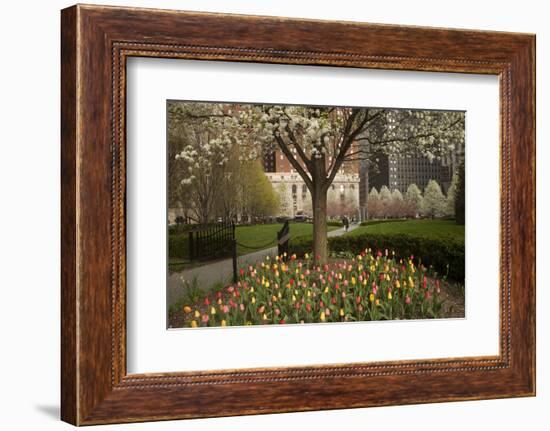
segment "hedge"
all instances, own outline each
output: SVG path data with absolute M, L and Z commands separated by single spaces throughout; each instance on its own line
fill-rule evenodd
M 339 227 L 343 227 L 343 222 L 339 220 L 330 220 L 328 221 L 327 222 L 327 226 Z
M 401 234 L 363 234 L 361 235 L 346 235 L 328 238 L 328 244 L 330 252 L 350 252 L 357 254 L 369 247 L 374 251 L 387 249 L 395 252 L 396 256 L 403 257 L 414 255 L 415 259 L 420 258 L 425 266 L 431 267 L 441 275 L 446 275 L 456 281 L 463 282 L 465 271 L 465 243 L 451 239 L 437 239 Z M 290 239 L 290 252 L 301 256 L 312 251 L 312 238 L 302 236 Z
M 173 234 L 169 235 L 168 244 L 168 256 L 171 258 L 177 258 L 187 260 L 189 259 L 188 233 L 183 233 L 179 234 Z

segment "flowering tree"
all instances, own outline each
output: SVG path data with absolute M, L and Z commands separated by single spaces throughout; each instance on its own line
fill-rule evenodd
M 377 218 L 381 216 L 381 206 L 379 194 L 376 188 L 374 187 L 373 186 L 368 196 L 367 203 L 368 212 L 372 217 Z
M 187 118 L 201 122 L 211 132 L 210 140 L 203 136 L 202 143 L 215 150 L 220 159 L 227 158 L 234 143 L 239 146 L 238 156 L 256 158 L 263 152 L 280 149 L 296 172 L 301 176 L 311 194 L 313 211 L 313 252 L 321 262 L 327 260 L 327 192 L 334 179 L 346 162 L 367 160 L 375 153 L 410 153 L 434 159 L 451 150 L 457 141 L 464 139 L 464 113 L 459 112 L 425 111 L 367 108 L 322 107 L 180 103 L 180 109 L 187 113 Z M 197 152 L 186 156 L 201 158 L 201 154 Z M 207 104 L 209 112 L 204 113 Z
M 390 217 L 402 217 L 404 214 L 404 202 L 403 197 L 401 193 L 398 189 L 393 189 L 391 196 L 391 202 L 389 212 Z
M 413 183 L 409 185 L 405 194 L 405 199 L 404 197 L 406 208 L 406 216 L 417 217 L 420 212 L 422 207 L 422 203 L 423 199 L 421 190 L 419 189 L 417 185 Z
M 451 184 L 448 189 L 447 192 L 445 208 L 445 215 L 451 217 L 455 216 L 455 198 L 458 181 L 458 175 L 459 174 L 455 173 L 452 178 Z
M 446 202 L 444 194 L 443 194 L 439 185 L 435 180 L 430 180 L 425 188 L 423 200 L 422 209 L 423 214 L 431 218 L 444 216 L 445 212 L 445 208 Z

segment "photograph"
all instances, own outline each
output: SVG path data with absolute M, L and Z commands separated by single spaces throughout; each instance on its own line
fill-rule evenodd
M 168 329 L 283 324 L 340 323 L 388 320 L 465 318 L 465 112 L 414 108 L 286 105 L 170 100 L 166 102 L 167 178 L 167 325 Z

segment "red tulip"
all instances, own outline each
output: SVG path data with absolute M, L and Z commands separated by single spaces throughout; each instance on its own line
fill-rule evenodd
M 207 306 L 209 306 L 211 302 L 207 296 L 204 300 L 204 304 Z
M 285 324 L 285 320 L 283 319 L 282 318 L 279 322 L 279 324 Z
M 306 303 L 306 305 L 305 306 L 308 313 L 311 312 L 311 305 L 310 303 Z

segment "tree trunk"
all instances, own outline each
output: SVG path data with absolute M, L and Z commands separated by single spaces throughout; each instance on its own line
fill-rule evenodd
M 319 185 L 315 184 L 315 189 L 312 195 L 313 217 L 313 252 L 315 259 L 322 263 L 326 263 L 328 256 L 327 225 L 327 191 Z

